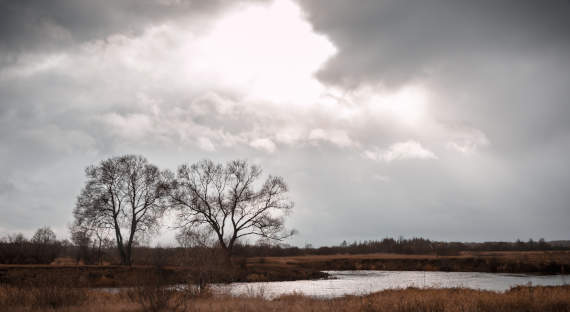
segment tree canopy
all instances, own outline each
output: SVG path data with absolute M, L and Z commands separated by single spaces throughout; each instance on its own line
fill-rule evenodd
M 164 174 L 156 166 L 149 163 L 145 157 L 133 155 L 126 155 L 102 160 L 99 165 L 87 167 L 85 172 L 87 177 L 87 182 L 78 198 L 74 212 L 75 221 L 74 228 L 85 231 L 106 229 L 114 232 L 117 246 L 121 259 L 121 264 L 131 264 L 131 252 L 135 238 L 154 233 L 158 228 L 158 221 L 166 209 L 165 201 L 167 190 L 165 186 Z
M 258 166 L 250 165 L 247 161 L 239 160 L 230 161 L 225 164 L 217 164 L 210 160 L 203 160 L 191 165 L 186 164 L 179 167 L 175 177 L 172 177 L 169 194 L 170 204 L 176 211 L 178 226 L 184 230 L 205 229 L 213 234 L 222 248 L 231 257 L 234 245 L 238 239 L 248 236 L 255 236 L 275 240 L 280 240 L 294 234 L 285 230 L 283 217 L 293 208 L 293 202 L 288 199 L 286 195 L 288 188 L 283 178 L 278 176 L 268 176 L 262 184 L 258 180 L 262 174 L 262 170 Z

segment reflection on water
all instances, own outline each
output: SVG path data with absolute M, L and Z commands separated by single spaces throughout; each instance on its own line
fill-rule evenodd
M 227 285 L 216 285 L 214 288 L 216 292 L 227 293 L 234 295 L 260 295 L 270 298 L 295 292 L 317 297 L 336 297 L 351 294 L 364 294 L 391 288 L 421 287 L 432 287 L 443 288 L 462 287 L 498 291 L 503 291 L 518 285 L 562 285 L 570 283 L 570 275 L 558 275 L 542 276 L 515 274 L 500 274 L 469 272 L 434 272 L 412 271 L 373 271 L 359 270 L 357 271 L 325 271 L 330 274 L 331 279 L 323 280 L 308 280 L 281 282 L 249 283 L 235 283 Z

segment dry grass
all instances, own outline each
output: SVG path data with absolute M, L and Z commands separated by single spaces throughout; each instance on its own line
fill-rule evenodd
M 518 252 L 462 252 L 458 255 L 450 256 L 440 256 L 433 254 L 395 254 L 389 253 L 355 254 L 317 255 L 281 257 L 274 257 L 252 258 L 248 259 L 248 265 L 263 268 L 304 268 L 318 270 L 348 270 L 359 269 L 382 270 L 416 270 L 439 271 L 465 271 L 488 272 L 519 273 L 566 274 L 570 272 L 570 251 L 520 251 Z
M 258 296 L 248 297 L 217 296 L 211 297 L 194 296 L 184 297 L 185 293 L 178 293 L 179 298 L 169 296 L 170 300 L 176 301 L 183 297 L 186 302 L 182 305 L 178 305 L 179 311 L 251 311 L 255 312 L 268 311 L 363 311 L 394 312 L 428 311 L 433 312 L 444 311 L 484 312 L 488 311 L 507 312 L 529 311 L 562 312 L 570 312 L 570 286 L 561 286 L 557 287 L 518 287 L 504 293 L 463 289 L 422 289 L 388 290 L 365 296 L 349 296 L 333 299 L 319 299 L 311 298 L 300 295 L 291 295 L 283 296 L 273 300 L 266 300 Z M 0 306 L 3 311 L 111 311 L 148 311 L 148 309 L 139 303 L 130 299 L 127 292 L 112 294 L 96 291 L 88 291 L 87 300 L 72 304 L 61 306 L 54 309 L 48 306 L 32 306 L 22 300 L 19 304 L 5 301 L 10 291 L 5 287 L 0 290 Z M 167 306 L 161 311 L 172 311 Z
M 15 285 L 4 285 L 0 286 L 0 310 L 3 311 L 24 309 L 25 310 L 52 310 L 83 305 L 89 298 L 88 290 L 85 288 L 78 288 L 73 286 L 74 282 L 68 279 L 59 277 L 46 275 L 33 283 L 22 283 Z
M 527 311 L 570 311 L 570 287 L 546 288 L 516 288 L 504 294 L 485 291 L 479 291 L 463 289 L 413 289 L 384 291 L 366 296 L 351 296 L 335 299 L 313 299 L 298 295 L 284 296 L 272 301 L 264 300 L 257 298 L 223 298 L 214 302 L 203 301 L 197 300 L 194 305 L 195 311 L 369 311 L 388 312 L 429 311 L 433 312 L 442 311 L 493 311 L 504 312 Z
M 570 263 L 570 251 L 508 251 L 486 252 L 468 252 L 464 251 L 456 256 L 440 256 L 433 254 L 406 254 L 384 253 L 360 254 L 315 255 L 280 257 L 256 257 L 247 259 L 249 263 L 271 263 L 276 264 L 299 263 L 306 263 L 345 259 L 415 259 L 419 260 L 426 259 L 435 259 L 446 258 L 450 259 L 483 258 L 490 258 L 516 260 L 523 260 L 532 263 L 536 263 L 554 261 L 567 264 Z

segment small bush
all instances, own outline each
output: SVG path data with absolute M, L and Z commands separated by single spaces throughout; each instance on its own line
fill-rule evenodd
M 186 311 L 189 292 L 180 290 L 168 285 L 166 281 L 164 270 L 158 268 L 139 278 L 138 285 L 127 291 L 127 297 L 132 302 L 140 305 L 143 311 L 153 312 L 168 311 Z

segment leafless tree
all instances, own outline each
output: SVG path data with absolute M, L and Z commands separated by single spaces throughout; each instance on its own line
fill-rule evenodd
M 257 181 L 263 171 L 255 165 L 249 165 L 246 161 L 236 160 L 224 164 L 216 164 L 210 160 L 203 160 L 195 164 L 180 166 L 170 188 L 170 203 L 177 213 L 177 219 L 181 228 L 197 228 L 205 226 L 212 232 L 227 256 L 227 261 L 231 260 L 234 245 L 238 239 L 249 235 L 276 240 L 280 240 L 294 233 L 285 231 L 283 218 L 294 205 L 286 196 L 288 189 L 282 177 L 270 176 L 261 184 Z M 257 185 L 259 190 L 253 190 Z
M 151 234 L 158 230 L 158 221 L 165 209 L 164 201 L 167 191 L 165 186 L 163 173 L 155 166 L 151 164 L 142 156 L 127 155 L 104 160 L 99 165 L 86 168 L 87 183 L 78 198 L 74 212 L 75 223 L 79 228 L 88 229 L 108 229 L 114 232 L 117 246 L 121 259 L 121 264 L 130 265 L 133 242 L 137 236 Z
M 69 228 L 71 234 L 71 238 L 73 242 L 78 248 L 76 256 L 77 261 L 83 260 L 86 263 L 90 263 L 103 264 L 103 249 L 110 248 L 115 244 L 110 237 L 112 233 L 108 227 L 95 227 L 82 220 L 82 218 L 77 218 L 73 224 Z M 93 250 L 94 254 L 91 254 L 90 249 Z
M 50 227 L 46 226 L 44 226 L 36 231 L 31 240 L 33 243 L 42 244 L 52 244 L 56 242 L 56 235 Z
M 176 234 L 175 238 L 181 248 L 192 248 L 196 247 L 209 248 L 215 246 L 216 239 L 212 237 L 210 229 L 204 227 L 200 228 L 190 227 L 182 227 L 178 233 Z

